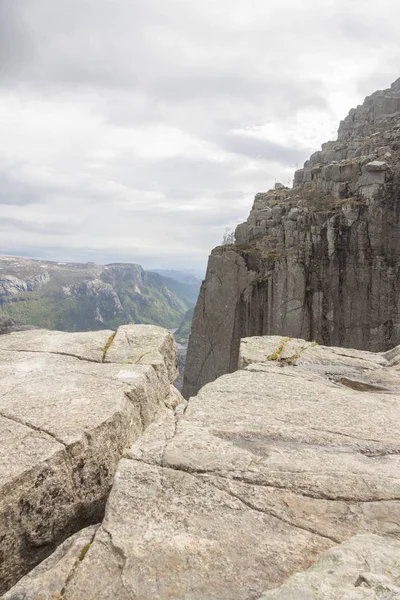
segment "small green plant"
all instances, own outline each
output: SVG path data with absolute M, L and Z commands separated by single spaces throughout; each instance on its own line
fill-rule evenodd
M 102 351 L 103 352 L 102 357 L 102 361 L 104 364 L 106 357 L 107 353 L 109 349 L 115 338 L 117 332 L 114 332 L 109 338 L 106 343 Z
M 82 549 L 79 556 L 79 561 L 83 561 L 91 545 L 91 542 L 90 542 L 86 544 Z
M 278 361 L 280 358 L 280 356 L 284 349 L 286 344 L 290 341 L 290 338 L 283 338 L 281 343 L 280 345 L 273 354 L 269 355 L 267 358 L 268 361 Z

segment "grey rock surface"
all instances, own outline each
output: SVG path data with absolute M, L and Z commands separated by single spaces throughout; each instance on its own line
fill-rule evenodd
M 214 249 L 210 255 L 206 278 L 196 307 L 188 350 L 183 391 L 185 398 L 195 395 L 202 386 L 219 376 L 236 370 L 240 338 L 261 335 L 286 335 L 330 345 L 377 351 L 387 350 L 400 343 L 400 219 L 400 86 L 396 81 L 391 88 L 371 95 L 340 124 L 338 141 L 325 143 L 295 175 L 293 189 L 276 189 L 257 194 L 248 219 L 236 229 L 236 244 Z
M 65 590 L 65 600 L 95 599 L 148 600 L 180 599 L 191 600 L 247 600 L 258 598 L 281 585 L 292 574 L 309 568 L 325 552 L 359 533 L 383 536 L 389 549 L 400 541 L 400 397 L 399 348 L 384 354 L 310 346 L 303 340 L 264 339 L 244 340 L 240 354 L 243 368 L 204 387 L 187 405 L 179 404 L 173 408 L 162 407 L 143 435 L 126 452 L 120 462 L 103 521 L 84 560 L 74 572 Z M 380 575 L 389 553 L 381 552 L 381 564 L 373 562 L 356 574 Z
M 77 334 L 37 330 L 10 334 L 0 337 L 0 440 L 0 593 L 12 586 L 19 578 L 47 556 L 67 537 L 83 527 L 101 521 L 117 465 L 125 447 L 132 443 L 153 419 L 165 401 L 171 406 L 171 384 L 176 374 L 176 344 L 168 331 L 151 326 L 122 326 L 115 335 L 106 331 Z
M 398 600 L 400 596 L 400 542 L 373 535 L 360 535 L 352 538 L 347 542 L 330 550 L 312 567 L 308 571 L 294 575 L 278 589 L 267 592 L 258 600 L 369 600 Z
M 27 575 L 17 584 L 2 596 L 2 600 L 61 600 L 64 590 L 75 569 L 84 558 L 92 542 L 98 526 L 90 526 L 75 534 L 62 543 L 52 555 L 41 563 Z

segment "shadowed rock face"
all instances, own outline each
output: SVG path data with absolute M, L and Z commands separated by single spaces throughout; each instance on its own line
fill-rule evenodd
M 387 350 L 400 342 L 400 107 L 400 79 L 388 90 L 377 92 L 369 97 L 340 124 L 338 140 L 323 145 L 295 175 L 293 189 L 277 185 L 277 189 L 257 195 L 247 222 L 237 226 L 235 244 L 216 248 L 211 254 L 206 275 L 195 311 L 186 364 L 183 393 L 187 397 L 195 394 L 203 385 L 236 368 L 240 338 L 268 334 L 294 336 L 332 345 L 377 351 Z

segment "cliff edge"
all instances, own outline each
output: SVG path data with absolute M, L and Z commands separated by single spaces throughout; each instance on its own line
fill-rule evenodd
M 270 334 L 298 337 L 329 345 L 383 351 L 400 343 L 399 291 L 400 237 L 400 78 L 389 89 L 372 94 L 340 123 L 337 140 L 326 143 L 295 174 L 292 189 L 277 183 L 276 189 L 257 194 L 248 220 L 236 228 L 236 243 L 212 250 L 206 275 L 195 310 L 187 357 L 183 393 L 186 398 L 195 395 L 204 384 L 236 369 L 240 338 Z
M 400 454 L 398 417 L 400 405 L 400 346 L 384 354 L 322 346 L 299 340 L 273 336 L 244 339 L 241 343 L 239 370 L 205 386 L 198 395 L 172 409 L 161 400 L 151 421 L 135 440 L 122 440 L 128 447 L 118 462 L 104 514 L 99 516 L 100 526 L 76 533 L 4 595 L 3 600 L 200 600 L 305 600 L 364 599 L 398 600 L 400 591 Z M 122 335 L 116 348 L 112 344 L 108 377 L 123 367 L 119 361 L 124 354 Z M 153 409 L 156 405 L 143 402 L 143 410 Z M 157 339 L 163 345 L 169 341 L 160 334 Z M 138 390 L 132 390 L 132 399 L 139 399 Z M 112 409 L 116 398 L 107 394 Z M 58 431 L 60 436 L 65 426 L 61 419 Z M 160 374 L 166 369 L 159 356 Z M 137 369 L 139 365 L 127 365 L 126 370 Z M 168 391 L 167 377 L 164 392 Z

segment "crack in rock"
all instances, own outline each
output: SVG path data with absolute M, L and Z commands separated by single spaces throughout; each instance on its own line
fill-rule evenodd
M 327 494 L 307 493 L 294 489 L 290 486 L 280 485 L 263 482 L 256 482 L 242 475 L 234 475 L 235 470 L 222 472 L 198 469 L 184 465 L 177 466 L 166 463 L 162 464 L 157 462 L 153 463 L 147 461 L 142 458 L 134 458 L 134 461 L 143 463 L 149 465 L 184 473 L 195 476 L 198 475 L 212 476 L 238 482 L 247 485 L 262 488 L 272 489 L 290 492 L 298 496 L 318 500 L 325 500 L 331 502 L 346 502 L 356 504 L 372 504 L 380 502 L 400 502 L 400 497 L 386 498 L 380 498 L 368 500 L 346 496 L 331 496 Z M 292 475 L 297 474 L 304 475 L 304 472 L 291 472 L 280 472 L 283 474 L 288 473 Z M 224 474 L 229 472 L 230 475 Z
M 65 352 L 46 351 L 38 350 L 28 350 L 6 349 L 0 348 L 0 352 L 19 353 L 31 354 L 32 353 L 45 354 L 75 358 L 81 361 L 86 362 L 101 364 L 102 360 L 101 359 L 97 360 L 88 358 L 73 354 Z
M 34 431 L 47 435 L 53 439 L 67 450 L 67 445 L 59 438 L 55 435 L 50 432 L 32 424 L 16 417 L 4 414 L 3 412 L 0 412 L 0 416 L 11 421 L 24 426 Z
M 258 507 L 254 504 L 231 491 L 217 485 L 214 482 L 207 480 L 206 483 L 215 488 L 223 492 L 236 499 L 250 509 L 260 513 L 269 515 L 275 518 L 284 523 L 293 527 L 307 532 L 329 540 L 337 544 L 341 543 L 342 540 L 323 534 L 319 532 L 315 529 L 310 527 L 310 528 L 305 527 L 286 519 L 272 510 L 264 509 Z M 203 478 L 199 477 L 197 478 L 205 481 Z

